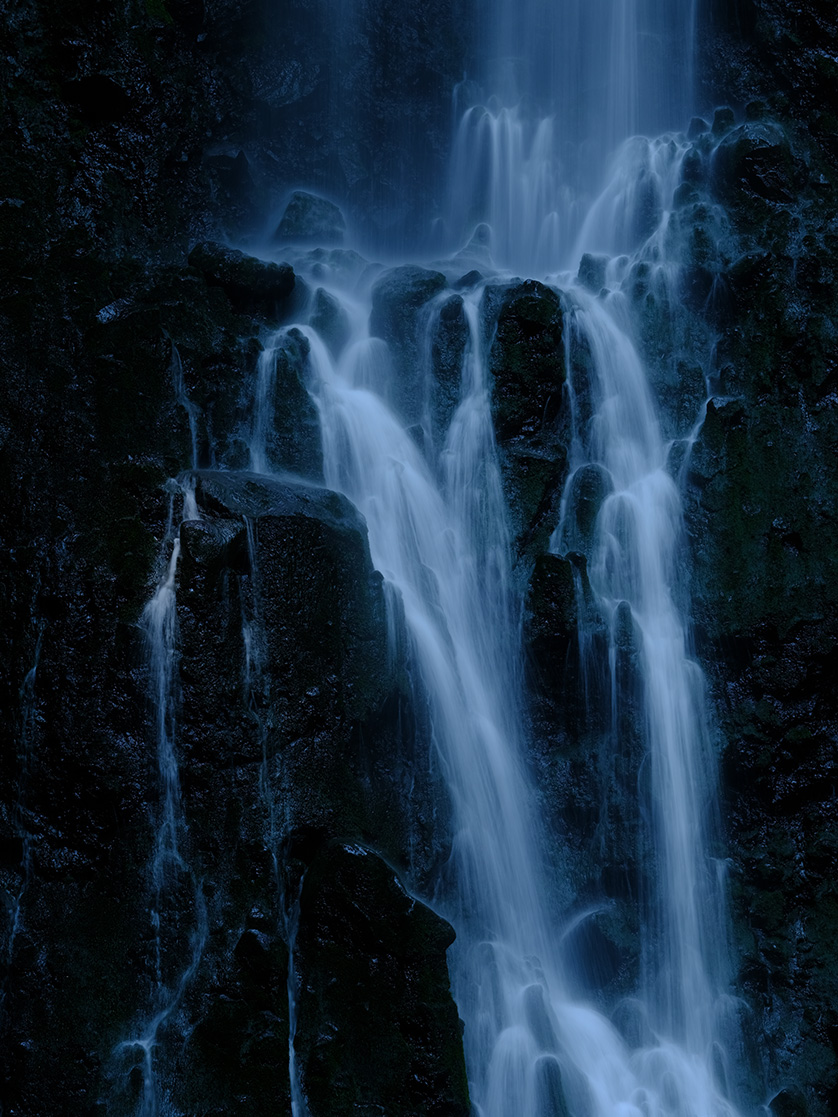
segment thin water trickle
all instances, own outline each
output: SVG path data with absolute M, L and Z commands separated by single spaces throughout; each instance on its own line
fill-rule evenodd
M 151 885 L 150 919 L 154 956 L 154 981 L 151 1004 L 137 1034 L 117 1044 L 113 1054 L 141 1068 L 141 1085 L 136 1109 L 137 1117 L 157 1117 L 162 1112 L 163 1096 L 154 1055 L 164 1029 L 177 1010 L 200 965 L 208 932 L 207 914 L 200 882 L 194 879 L 182 846 L 186 827 L 181 801 L 180 776 L 176 744 L 178 693 L 176 664 L 178 652 L 176 598 L 177 572 L 181 549 L 179 524 L 200 517 L 191 481 L 180 485 L 171 481 L 169 521 L 163 547 L 169 552 L 159 584 L 143 612 L 140 622 L 148 652 L 148 685 L 159 788 L 154 844 L 150 867 Z M 187 935 L 183 937 L 178 916 L 172 915 L 182 901 L 183 885 L 191 899 L 193 925 Z M 181 519 L 175 520 L 175 504 L 179 499 Z
M 14 830 L 20 842 L 21 854 L 18 872 L 19 882 L 17 889 L 11 893 L 5 946 L 4 975 L 0 987 L 0 1015 L 4 1008 L 7 990 L 7 976 L 11 970 L 17 937 L 21 929 L 24 897 L 30 882 L 32 871 L 32 851 L 33 835 L 27 817 L 26 803 L 33 766 L 39 717 L 36 685 L 46 623 L 42 620 L 38 625 L 38 631 L 32 665 L 26 674 L 19 692 L 21 713 L 19 734 L 17 743 L 18 777 L 17 797 L 13 808 L 12 819 Z

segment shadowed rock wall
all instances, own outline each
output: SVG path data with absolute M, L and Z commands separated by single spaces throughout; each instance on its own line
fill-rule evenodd
M 0 977 L 4 1104 L 12 1114 L 132 1112 L 143 1087 L 140 1051 L 113 1052 L 146 1025 L 154 976 L 149 877 L 158 790 L 140 615 L 163 571 L 162 547 L 178 497 L 166 481 L 193 467 L 246 466 L 247 398 L 267 327 L 292 314 L 300 293 L 291 276 L 230 278 L 237 264 L 215 248 L 186 258 L 196 241 L 269 232 L 289 189 L 309 185 L 339 199 L 373 244 L 384 229 L 395 246 L 434 209 L 467 18 L 454 4 L 355 5 L 342 30 L 323 34 L 322 6 L 167 0 L 66 5 L 9 2 L 1 30 L 3 108 L 0 171 L 0 355 L 4 377 L 0 435 L 0 727 L 0 871 L 5 902 Z M 697 650 L 713 685 L 724 784 L 734 935 L 759 1054 L 752 1075 L 767 1084 L 777 1116 L 832 1113 L 836 1102 L 836 974 L 835 686 L 836 214 L 835 22 L 830 3 L 743 0 L 705 7 L 706 104 L 733 103 L 697 141 L 676 217 L 686 278 L 679 311 L 672 315 L 642 269 L 626 283 L 642 314 L 641 336 L 670 432 L 681 437 L 703 394 L 703 368 L 683 356 L 697 336 L 714 396 L 684 476 Z M 206 522 L 183 529 L 181 613 L 183 746 L 190 760 L 182 788 L 192 877 L 170 896 L 171 968 L 187 966 L 195 933 L 205 934 L 203 971 L 171 1020 L 159 1073 L 183 1112 L 275 1112 L 287 1103 L 288 979 L 301 982 L 300 1067 L 314 1097 L 334 1072 L 348 1097 L 400 1091 L 400 1057 L 385 1065 L 379 1083 L 356 1077 L 354 1046 L 318 1047 L 317 1020 L 345 1029 L 346 1007 L 331 987 L 336 949 L 356 983 L 389 979 L 369 971 L 368 953 L 404 950 L 403 983 L 382 1021 L 410 1021 L 407 1041 L 419 1062 L 416 1111 L 464 1113 L 466 1103 L 455 1015 L 445 992 L 446 927 L 384 880 L 383 861 L 427 878 L 445 854 L 445 821 L 433 812 L 441 791 L 428 776 L 409 835 L 402 805 L 408 770 L 428 771 L 403 658 L 388 664 L 362 650 L 381 646 L 382 604 L 358 525 L 347 532 L 359 585 L 337 559 L 321 520 L 211 495 L 211 473 L 198 487 Z M 544 553 L 564 481 L 567 417 L 561 393 L 562 304 L 551 290 L 530 284 L 500 288 L 482 309 L 492 351 L 500 447 L 522 578 L 530 577 L 525 633 L 532 662 L 534 758 L 548 812 L 570 846 L 568 887 L 580 901 L 603 891 L 620 902 L 579 953 L 605 962 L 580 976 L 580 993 L 606 999 L 631 986 L 637 939 L 628 901 L 643 881 L 628 810 L 610 817 L 603 875 L 593 854 L 603 781 L 636 784 L 632 632 L 620 635 L 624 757 L 612 772 L 591 763 L 598 727 L 581 722 L 575 585 L 584 583 L 584 503 L 596 500 L 596 477 L 579 494 L 580 555 L 567 562 Z M 270 684 L 244 686 L 243 613 L 254 622 L 255 569 L 269 580 L 299 576 L 296 610 L 265 620 L 286 670 Z M 450 419 L 453 372 L 463 347 L 462 304 L 453 292 L 439 312 L 432 431 Z M 310 677 L 345 666 L 348 645 L 320 641 L 319 570 L 350 645 L 358 640 L 356 687 L 313 694 Z M 277 466 L 318 474 L 311 416 L 280 415 Z M 344 956 L 332 922 L 348 888 L 366 895 Z M 270 844 L 271 802 L 287 773 L 292 818 Z M 288 392 L 305 410 L 301 343 L 284 357 Z M 374 926 L 383 908 L 413 928 L 398 947 Z M 315 666 L 297 665 L 287 649 L 310 629 Z M 403 190 L 418 160 L 427 166 L 417 193 Z M 298 570 L 314 540 L 325 565 Z M 195 449 L 180 388 L 196 406 Z M 247 518 L 258 519 L 255 568 L 247 538 Z M 432 1033 L 422 1004 L 441 1005 Z M 586 354 L 571 347 L 570 358 L 583 374 Z
M 322 46 L 311 7 L 159 0 L 102 4 L 12 3 L 4 10 L 0 187 L 0 349 L 3 385 L 0 425 L 0 639 L 2 643 L 0 789 L 0 1032 L 3 1112 L 34 1114 L 135 1113 L 148 1089 L 142 1044 L 152 1035 L 156 1100 L 184 1113 L 289 1113 L 289 983 L 310 981 L 311 935 L 324 944 L 336 928 L 311 928 L 297 911 L 301 881 L 315 858 L 326 882 L 345 842 L 365 843 L 370 909 L 332 948 L 332 957 L 372 949 L 358 937 L 397 906 L 413 984 L 388 999 L 385 1030 L 404 1029 L 414 1077 L 431 1076 L 416 1106 L 445 1103 L 452 1115 L 468 1109 L 459 1030 L 447 983 L 448 926 L 394 886 L 394 873 L 409 868 L 419 880 L 445 852 L 445 803 L 416 741 L 404 642 L 388 650 L 381 582 L 370 569 L 364 529 L 352 510 L 287 514 L 214 493 L 207 473 L 197 489 L 205 519 L 183 529 L 177 621 L 182 642 L 175 677 L 182 866 L 155 883 L 152 865 L 162 797 L 141 612 L 162 576 L 183 501 L 172 479 L 193 466 L 246 466 L 253 380 L 266 331 L 294 312 L 302 296 L 293 274 L 205 245 L 186 260 L 196 241 L 261 230 L 298 177 L 310 182 L 323 145 L 305 98 L 333 80 L 328 68 L 288 45 Z M 303 383 L 304 345 L 289 343 L 279 373 L 293 416 L 277 413 L 271 455 L 276 468 L 320 472 L 320 440 Z M 256 677 L 244 645 L 245 620 L 257 628 L 283 671 Z M 278 95 L 305 117 L 306 152 L 271 114 Z M 428 11 L 403 7 L 394 35 L 426 34 Z M 442 1028 L 416 1001 L 423 982 L 432 988 Z M 403 802 L 407 769 L 417 808 L 409 836 Z M 363 88 L 377 62 L 369 50 L 352 77 Z M 389 71 L 376 79 L 395 105 L 401 95 Z M 329 1008 L 343 1021 L 355 990 Z M 454 79 L 439 61 L 434 80 L 449 89 Z M 171 1010 L 154 1034 L 155 1014 L 164 1000 Z M 365 1068 L 367 1094 L 378 1090 L 374 1068 Z M 325 1023 L 307 1009 L 306 1028 Z

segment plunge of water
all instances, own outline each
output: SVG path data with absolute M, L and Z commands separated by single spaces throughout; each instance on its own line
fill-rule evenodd
M 453 884 L 441 882 L 436 900 L 459 934 L 450 955 L 454 994 L 466 1023 L 465 1042 L 473 1102 L 485 1117 L 571 1113 L 580 1117 L 728 1117 L 735 1112 L 718 1077 L 712 1051 L 724 1042 L 723 904 L 705 847 L 714 787 L 700 672 L 690 658 L 686 630 L 677 607 L 680 504 L 643 366 L 624 327 L 625 306 L 617 295 L 598 300 L 575 288 L 565 295 L 567 332 L 583 335 L 592 355 L 593 421 L 576 429 L 568 490 L 584 466 L 601 469 L 611 490 L 597 518 L 590 564 L 591 587 L 613 630 L 627 609 L 641 636 L 647 747 L 653 772 L 653 845 L 660 875 L 647 926 L 646 974 L 638 996 L 646 1023 L 643 1039 L 633 1050 L 604 1016 L 569 997 L 565 957 L 543 854 L 545 843 L 525 765 L 516 583 L 510 563 L 507 518 L 492 426 L 487 358 L 480 314 L 483 285 L 463 295 L 468 332 L 457 407 L 445 433 L 408 426 L 392 402 L 391 364 L 383 341 L 370 336 L 366 305 L 346 303 L 353 335 L 337 360 L 311 325 L 293 326 L 308 339 L 310 386 L 320 413 L 326 483 L 349 496 L 366 517 L 373 562 L 399 594 L 429 707 L 432 734 L 447 778 L 454 809 Z M 265 396 L 259 393 L 251 459 L 261 461 Z M 553 540 L 560 551 L 567 525 L 561 523 Z M 420 351 L 431 361 L 430 337 Z M 430 367 L 416 378 L 430 384 Z M 427 328 L 437 323 L 431 306 Z
M 546 0 L 492 0 L 485 21 L 485 53 L 474 81 L 463 81 L 454 99 L 459 121 L 455 132 L 446 226 L 451 245 L 464 245 L 480 223 L 486 223 L 494 265 L 529 275 L 552 274 L 575 264 L 582 222 L 590 233 L 602 226 L 591 204 L 599 197 L 609 164 L 617 221 L 629 226 L 646 212 L 645 240 L 656 223 L 648 211 L 659 183 L 652 155 L 632 138 L 644 133 L 650 137 L 684 126 L 693 103 L 696 0 L 567 0 L 559 6 Z M 638 247 L 638 238 L 617 247 L 592 244 L 584 237 L 586 250 L 623 252 Z M 609 201 L 600 198 L 599 210 Z
M 320 415 L 326 484 L 346 494 L 366 517 L 372 560 L 400 600 L 430 715 L 430 731 L 448 782 L 454 817 L 452 865 L 433 898 L 458 931 L 450 957 L 454 993 L 466 1026 L 464 1041 L 473 1103 L 484 1117 L 731 1117 L 736 1111 L 715 1052 L 728 1053 L 723 900 L 707 847 L 713 831 L 715 776 L 705 719 L 702 675 L 690 657 L 679 565 L 681 509 L 647 376 L 632 339 L 631 311 L 618 290 L 627 260 L 602 262 L 602 297 L 586 292 L 560 273 L 584 253 L 641 254 L 667 275 L 678 267 L 665 259 L 667 216 L 686 142 L 679 138 L 644 139 L 631 133 L 677 126 L 687 117 L 690 95 L 694 0 L 568 0 L 560 12 L 545 0 L 495 1 L 488 10 L 483 102 L 463 86 L 457 95 L 464 108 L 455 136 L 448 227 L 452 247 L 468 241 L 476 224 L 488 223 L 468 250 L 489 276 L 463 295 L 468 333 L 455 412 L 444 432 L 429 426 L 427 400 L 419 430 L 398 411 L 387 344 L 370 335 L 368 292 L 333 291 L 345 311 L 351 335 L 337 357 L 307 320 L 295 326 L 307 341 L 310 389 Z M 557 280 L 563 292 L 566 339 L 581 338 L 590 353 L 590 419 L 576 418 L 564 512 L 552 540 L 556 552 L 570 551 L 574 481 L 586 469 L 598 471 L 605 493 L 587 550 L 590 589 L 612 635 L 607 668 L 613 679 L 617 630 L 629 622 L 638 633 L 644 746 L 651 775 L 647 806 L 652 895 L 644 912 L 644 970 L 636 995 L 643 1033 L 630 1044 L 603 1014 L 574 1000 L 544 834 L 526 764 L 519 626 L 520 604 L 491 415 L 491 389 L 480 305 L 487 287 L 510 269 Z M 171 717 L 175 552 L 146 618 L 151 644 L 162 796 L 154 879 L 182 863 Z M 270 403 L 278 354 L 292 326 L 267 347 L 260 364 L 250 439 L 251 468 L 269 474 Z M 148 1115 L 157 1112 L 151 1055 L 160 1028 L 178 1001 L 180 984 L 168 993 L 135 1045 L 146 1053 Z M 258 615 L 244 616 L 247 688 L 260 686 Z M 294 973 L 290 970 L 291 1082 L 296 1083 L 293 1063 Z M 293 964 L 296 906 L 287 910 Z M 431 361 L 432 343 L 427 336 L 418 360 Z M 416 380 L 429 385 L 433 371 L 426 366 Z M 295 1085 L 294 1113 L 304 1105 Z
M 563 515 L 552 540 L 556 552 L 572 549 L 568 516 L 575 480 L 585 468 L 599 473 L 604 495 L 588 545 L 589 590 L 612 635 L 606 664 L 614 705 L 617 631 L 631 625 L 639 646 L 642 732 L 650 790 L 638 792 L 637 815 L 645 816 L 652 888 L 642 911 L 643 971 L 635 1002 L 642 1026 L 630 1044 L 602 1014 L 572 999 L 542 833 L 524 760 L 517 587 L 510 562 L 507 520 L 492 427 L 486 346 L 479 315 L 485 280 L 463 295 L 468 332 L 457 408 L 443 438 L 427 424 L 409 429 L 394 404 L 386 345 L 369 334 L 367 307 L 357 300 L 347 307 L 353 335 L 337 360 L 311 326 L 299 325 L 309 342 L 311 387 L 320 415 L 327 485 L 348 495 L 366 517 L 373 562 L 400 597 L 430 711 L 431 731 L 448 781 L 454 812 L 452 885 L 442 881 L 436 899 L 459 933 L 450 955 L 454 994 L 466 1024 L 465 1045 L 473 1103 L 482 1117 L 729 1117 L 736 1113 L 724 1062 L 735 1058 L 730 1034 L 722 884 L 707 849 L 714 835 L 715 777 L 700 670 L 691 658 L 680 569 L 681 507 L 648 378 L 634 343 L 631 310 L 618 288 L 633 258 L 649 261 L 676 299 L 677 260 L 668 260 L 666 229 L 687 141 L 673 134 L 650 140 L 632 133 L 682 125 L 690 108 L 695 7 L 692 0 L 569 1 L 561 10 L 540 0 L 513 5 L 497 0 L 489 9 L 483 104 L 473 85 L 457 91 L 463 109 L 454 140 L 448 226 L 453 246 L 472 239 L 456 263 L 555 278 L 564 291 L 565 339 L 580 338 L 590 354 L 590 383 L 569 388 L 589 393 L 589 416 L 576 418 Z M 599 298 L 574 284 L 571 272 L 582 253 L 603 253 Z M 264 425 L 257 407 L 252 465 L 263 469 Z M 579 630 L 583 659 L 591 647 L 583 620 Z

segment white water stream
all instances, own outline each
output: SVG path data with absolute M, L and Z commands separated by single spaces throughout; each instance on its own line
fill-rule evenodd
M 588 572 L 598 608 L 610 626 L 625 602 L 639 634 L 644 745 L 649 771 L 652 898 L 642 912 L 645 965 L 635 996 L 648 1027 L 633 1048 L 604 1014 L 572 999 L 544 849 L 548 849 L 526 765 L 517 586 L 511 566 L 506 510 L 495 448 L 486 345 L 479 316 L 484 282 L 463 295 L 468 331 L 458 405 L 441 444 L 412 430 L 391 405 L 392 364 L 384 342 L 370 336 L 368 291 L 335 290 L 351 324 L 351 338 L 337 359 L 307 321 L 296 325 L 309 341 L 310 390 L 320 412 L 326 484 L 346 494 L 366 517 L 373 563 L 399 597 L 430 710 L 431 733 L 449 786 L 454 822 L 452 866 L 435 900 L 458 931 L 450 956 L 454 993 L 465 1024 L 465 1048 L 473 1104 L 480 1117 L 731 1117 L 737 1113 L 726 1079 L 725 1062 L 736 1058 L 726 1034 L 725 945 L 722 889 L 708 852 L 716 787 L 700 671 L 690 657 L 679 565 L 681 510 L 651 389 L 634 343 L 630 308 L 618 282 L 637 253 L 673 275 L 678 263 L 665 260 L 666 224 L 685 144 L 682 138 L 631 138 L 635 130 L 683 126 L 690 107 L 695 0 L 568 0 L 560 9 L 546 0 L 494 1 L 487 6 L 486 96 L 469 98 L 456 130 L 447 221 L 452 247 L 468 242 L 477 223 L 487 224 L 481 243 L 483 273 L 545 277 L 567 292 L 566 334 L 578 333 L 591 351 L 592 420 L 574 431 L 570 473 L 592 463 L 600 467 L 611 489 L 596 517 Z M 168 865 L 181 869 L 177 776 L 170 725 L 176 543 L 169 568 L 145 616 L 152 654 L 162 811 L 153 869 L 159 895 Z M 251 435 L 251 467 L 269 473 L 268 440 L 275 354 L 268 348 L 260 365 Z M 146 1051 L 148 1115 L 157 1113 L 150 1056 L 160 1027 L 180 994 L 170 988 L 141 1038 L 128 1042 Z M 593 295 L 572 282 L 582 252 L 606 253 L 605 293 Z M 561 523 L 552 546 L 565 550 Z
M 455 897 L 443 891 L 437 899 L 459 934 L 450 956 L 455 997 L 466 1024 L 465 1043 L 473 1101 L 485 1117 L 571 1113 L 579 1117 L 718 1117 L 734 1113 L 716 1079 L 712 1055 L 721 996 L 712 952 L 722 950 L 712 934 L 722 912 L 703 842 L 703 819 L 712 785 L 700 671 L 688 657 L 685 629 L 673 600 L 680 507 L 677 489 L 666 471 L 666 452 L 641 362 L 606 304 L 576 291 L 575 324 L 588 337 L 598 379 L 596 421 L 575 440 L 578 462 L 597 461 L 608 471 L 615 489 L 600 511 L 591 580 L 601 608 L 611 617 L 620 601 L 628 601 L 642 636 L 647 744 L 654 774 L 655 840 L 660 872 L 653 936 L 659 956 L 645 988 L 638 991 L 650 1028 L 647 1044 L 633 1052 L 604 1016 L 566 996 L 561 944 L 541 855 L 544 845 L 524 764 L 516 590 L 511 573 L 504 501 L 495 451 L 486 363 L 479 334 L 479 289 L 464 299 L 470 335 L 463 364 L 460 401 L 439 454 L 423 453 L 386 401 L 390 363 L 381 341 L 368 335 L 366 310 L 355 308 L 353 340 L 336 363 L 313 328 L 298 326 L 309 340 L 312 389 L 320 411 L 327 484 L 349 496 L 366 517 L 373 563 L 399 592 L 430 709 L 433 736 L 450 789 L 455 817 L 454 860 Z
M 650 776 L 648 832 L 652 896 L 640 915 L 644 945 L 643 974 L 636 995 L 647 1028 L 633 1050 L 606 1017 L 569 997 L 541 830 L 525 765 L 516 595 L 491 416 L 486 354 L 478 317 L 483 285 L 463 296 L 469 331 L 457 408 L 439 454 L 425 431 L 424 452 L 389 403 L 390 360 L 382 341 L 370 337 L 364 300 L 344 301 L 354 332 L 338 361 L 309 326 L 311 390 L 320 411 L 326 482 L 347 495 L 366 516 L 373 562 L 399 594 L 430 708 L 433 738 L 448 780 L 454 811 L 453 895 L 444 888 L 437 899 L 459 933 L 450 955 L 454 994 L 466 1024 L 465 1046 L 473 1104 L 484 1117 L 730 1117 L 736 1112 L 725 1070 L 735 1058 L 727 1031 L 723 887 L 709 853 L 715 791 L 714 764 L 706 730 L 702 673 L 690 657 L 679 562 L 681 509 L 647 376 L 632 338 L 631 313 L 618 285 L 633 257 L 646 259 L 672 279 L 678 262 L 665 259 L 666 227 L 686 143 L 681 137 L 630 138 L 639 127 L 683 127 L 691 96 L 695 8 L 691 0 L 567 3 L 561 11 L 541 0 L 512 4 L 489 5 L 489 60 L 484 78 L 492 96 L 466 106 L 455 135 L 448 225 L 453 244 L 465 244 L 478 222 L 486 223 L 474 254 L 484 270 L 547 277 L 567 291 L 566 333 L 583 337 L 591 354 L 592 420 L 574 432 L 571 471 L 596 463 L 611 486 L 595 521 L 589 575 L 598 608 L 613 628 L 618 605 L 626 603 L 639 636 L 644 744 Z M 594 297 L 572 282 L 582 252 L 607 253 L 606 292 Z M 558 524 L 553 546 L 562 551 L 563 528 Z M 253 466 L 264 467 L 257 447 Z

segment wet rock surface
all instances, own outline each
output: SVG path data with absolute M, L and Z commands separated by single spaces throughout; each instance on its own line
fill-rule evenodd
M 225 247 L 263 226 L 288 184 L 290 146 L 322 156 L 308 116 L 305 137 L 280 130 L 282 163 L 255 141 L 323 79 L 288 33 L 304 4 L 267 21 L 257 5 L 129 1 L 68 12 L 46 4 L 11 4 L 3 21 L 3 159 L 0 163 L 0 341 L 5 379 L 0 421 L 0 515 L 0 644 L 6 668 L 0 676 L 0 1095 L 9 1113 L 134 1114 L 143 1103 L 143 1047 L 159 1001 L 153 909 L 160 915 L 160 963 L 170 995 L 199 960 L 156 1038 L 154 1076 L 173 1111 L 192 1114 L 290 1113 L 288 942 L 295 867 L 312 844 L 283 833 L 271 811 L 281 772 L 295 769 L 301 785 L 294 820 L 319 836 L 366 842 L 421 879 L 446 852 L 438 789 L 425 795 L 415 778 L 430 766 L 414 736 L 404 646 L 388 661 L 380 581 L 372 576 L 362 526 L 342 505 L 329 519 L 324 489 L 311 497 L 315 511 L 256 505 L 241 495 L 202 480 L 203 518 L 182 527 L 178 593 L 181 652 L 177 706 L 185 862 L 157 898 L 151 872 L 160 789 L 141 613 L 164 572 L 183 499 L 172 479 L 193 467 L 247 468 L 254 378 L 271 330 L 306 296 L 292 270 Z M 311 443 L 303 345 L 291 338 L 280 377 L 275 468 L 318 476 L 320 450 Z M 247 660 L 243 608 L 267 618 L 265 640 L 285 665 L 272 690 Z M 257 613 L 246 520 L 255 522 L 256 556 L 272 588 L 296 576 L 295 602 L 278 590 L 277 614 Z M 436 1059 L 435 1029 L 420 1037 L 417 1024 L 408 1043 L 417 1070 Z M 441 983 L 446 965 L 442 939 L 423 958 Z M 404 797 L 419 794 L 412 835 L 405 834 Z M 317 563 L 310 546 L 329 568 L 330 591 L 315 590 Z M 323 265 L 356 267 L 352 253 Z M 352 662 L 346 686 L 330 681 Z
M 563 339 L 563 307 L 558 293 L 534 279 L 503 287 L 486 287 L 481 308 L 487 336 L 490 340 L 489 365 L 492 378 L 492 408 L 504 485 L 510 509 L 515 546 L 519 556 L 531 556 L 547 549 L 549 537 L 558 520 L 558 507 L 566 472 L 567 448 L 570 438 L 570 418 L 564 387 L 566 375 Z
M 828 1114 L 838 1105 L 835 1047 L 835 949 L 825 941 L 824 927 L 833 921 L 835 826 L 832 783 L 838 711 L 829 679 L 838 624 L 835 593 L 834 449 L 836 437 L 834 334 L 838 312 L 831 277 L 836 246 L 832 232 L 838 180 L 833 109 L 826 93 L 834 68 L 836 26 L 829 6 L 813 4 L 804 11 L 780 0 L 756 0 L 737 7 L 739 20 L 726 22 L 718 12 L 715 57 L 710 71 L 721 86 L 747 107 L 712 156 L 711 188 L 728 209 L 735 241 L 729 246 L 722 276 L 727 304 L 716 351 L 713 397 L 687 469 L 687 520 L 694 566 L 693 593 L 699 652 L 715 691 L 731 861 L 732 912 L 742 964 L 739 984 L 752 1007 L 756 1033 L 766 1035 L 768 1095 L 773 1113 Z
M 391 868 L 363 847 L 328 845 L 308 870 L 301 893 L 297 956 L 302 976 L 295 1046 L 302 1082 L 312 1117 L 324 1117 L 383 1109 L 392 1114 L 434 1113 L 449 1117 L 467 1117 L 470 1111 L 462 1051 L 461 1025 L 449 994 L 445 949 L 455 938 L 449 925 L 408 894 Z
M 263 261 L 215 242 L 202 242 L 194 247 L 188 257 L 189 263 L 204 274 L 209 285 L 221 287 L 236 310 L 255 316 L 263 316 L 270 322 L 275 322 L 285 316 L 295 284 L 294 270 L 288 265 Z
M 289 270 L 225 248 L 225 241 L 275 227 L 290 180 L 327 181 L 368 237 L 419 226 L 432 191 L 410 189 L 417 158 L 436 182 L 447 145 L 451 88 L 462 72 L 458 5 L 360 5 L 345 54 L 367 63 L 347 72 L 317 4 L 294 2 L 266 26 L 257 5 L 130 1 L 71 10 L 36 2 L 9 4 L 0 34 L 6 60 L 0 170 L 0 346 L 5 378 L 0 427 L 0 651 L 0 726 L 0 843 L 3 930 L 0 964 L 1 1096 L 10 1113 L 136 1113 L 144 1076 L 137 1038 L 148 1025 L 155 979 L 150 869 L 159 789 L 147 694 L 147 651 L 138 620 L 166 566 L 165 537 L 182 499 L 170 479 L 197 467 L 202 519 L 182 525 L 178 595 L 187 859 L 191 867 L 168 895 L 166 966 L 183 973 L 202 935 L 201 966 L 160 1036 L 156 1070 L 179 1113 L 289 1113 L 288 932 L 301 879 L 305 879 L 296 966 L 306 1004 L 297 1039 L 314 1102 L 327 1112 L 330 1065 L 340 1068 L 341 1104 L 407 1091 L 416 1112 L 465 1112 L 456 1017 L 444 983 L 445 926 L 402 892 L 380 856 L 426 880 L 447 854 L 439 786 L 416 789 L 430 759 L 417 742 L 404 647 L 387 659 L 382 595 L 356 514 L 325 490 L 238 478 L 212 467 L 248 468 L 248 400 L 267 331 L 308 295 Z M 825 1117 L 836 1109 L 835 685 L 836 235 L 835 17 L 831 3 L 740 0 L 705 7 L 710 80 L 704 123 L 695 122 L 670 228 L 682 254 L 681 286 L 675 292 L 651 266 L 624 277 L 669 434 L 683 443 L 707 394 L 703 368 L 685 358 L 688 347 L 711 352 L 708 409 L 692 453 L 679 458 L 689 537 L 696 648 L 715 693 L 739 978 L 767 1062 L 764 1095 L 777 1117 Z M 482 312 L 505 483 L 524 574 L 535 767 L 547 813 L 570 847 L 577 903 L 615 903 L 575 932 L 582 995 L 605 1003 L 632 987 L 641 856 L 625 810 L 639 774 L 634 698 L 637 646 L 624 616 L 615 636 L 623 750 L 612 770 L 599 764 L 598 726 L 584 722 L 576 619 L 585 608 L 586 516 L 600 498 L 593 477 L 580 497 L 572 556 L 545 555 L 565 479 L 564 308 L 550 289 L 531 282 L 489 290 Z M 318 478 L 301 340 L 284 348 L 274 467 Z M 449 422 L 465 335 L 460 294 L 440 302 L 430 409 L 435 437 Z M 408 337 L 445 280 L 428 271 L 378 294 L 380 337 Z M 375 989 L 364 1022 L 391 1057 L 372 1080 L 351 1030 L 358 983 Z M 364 274 L 367 264 L 349 250 L 314 249 L 323 278 Z M 244 643 L 243 617 L 282 669 L 259 675 Z M 346 334 L 323 291 L 315 323 L 338 352 Z M 332 124 L 344 103 L 354 104 L 368 147 Z M 276 798 L 290 785 L 288 832 L 277 830 Z M 579 280 L 596 294 L 602 263 L 589 258 Z M 586 352 L 570 346 L 573 381 L 583 383 Z M 615 817 L 601 816 L 603 786 L 617 786 Z M 418 408 L 405 356 L 404 406 Z M 338 1038 L 320 1047 L 318 1026 L 328 1018 Z M 387 44 L 381 67 L 370 62 L 373 39 Z M 404 802 L 412 796 L 413 833 L 406 833 Z M 418 143 L 403 156 L 406 119 Z M 557 1067 L 544 1060 L 544 1080 L 561 1082 Z

